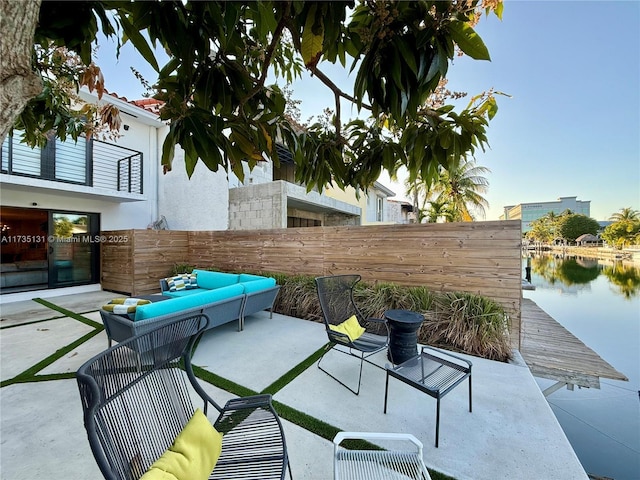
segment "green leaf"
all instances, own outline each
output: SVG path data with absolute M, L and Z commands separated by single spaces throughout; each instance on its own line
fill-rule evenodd
M 172 162 L 174 157 L 175 151 L 175 125 L 172 125 L 163 143 L 162 152 L 162 156 L 161 163 L 166 171 L 170 171 L 172 168 Z
M 449 25 L 449 30 L 453 39 L 461 50 L 472 58 L 478 60 L 490 60 L 489 52 L 481 38 L 468 23 L 456 20 L 454 20 Z
M 495 15 L 501 20 L 502 20 L 503 11 L 504 7 L 504 3 L 502 2 L 501 2 L 497 4 L 494 11 Z
M 396 47 L 400 52 L 405 62 L 409 67 L 413 73 L 417 76 L 418 69 L 413 49 L 409 47 L 406 41 L 401 37 L 396 37 L 394 43 Z
M 450 148 L 452 141 L 452 133 L 449 129 L 445 129 L 440 133 L 440 137 L 439 142 L 441 147 L 446 150 Z
M 216 172 L 221 164 L 222 166 L 223 160 L 221 154 L 216 142 L 212 139 L 205 139 L 211 144 L 208 149 L 209 155 L 205 156 L 201 156 L 201 160 L 202 160 L 209 170 Z
M 403 90 L 402 79 L 402 66 L 398 55 L 392 55 L 392 63 L 390 67 L 392 77 L 394 83 L 399 90 Z M 394 88 L 390 85 L 387 85 L 387 90 Z
M 148 63 L 152 66 L 156 72 L 159 72 L 159 68 L 153 52 L 146 40 L 138 30 L 131 24 L 127 18 L 121 17 L 121 24 L 126 35 L 130 39 L 134 46 Z
M 488 104 L 488 109 L 487 111 L 489 120 L 493 119 L 494 118 L 498 111 L 498 107 L 497 102 L 492 96 L 491 98 L 487 100 Z
M 425 79 L 425 83 L 431 81 L 440 71 L 440 60 L 439 53 L 437 50 L 431 60 L 427 74 Z M 423 66 L 426 62 L 426 59 L 424 60 L 421 59 L 421 71 L 423 70 Z M 422 77 L 422 73 L 420 76 Z
M 324 34 L 324 27 L 322 17 L 316 18 L 317 6 L 315 3 L 308 11 L 303 31 L 301 43 L 301 52 L 305 65 L 309 68 L 314 68 L 319 61 L 322 53 Z
M 278 22 L 276 18 L 274 13 L 273 6 L 270 2 L 262 3 L 264 2 L 257 2 L 258 13 L 258 17 L 256 20 L 256 25 L 259 30 L 261 37 L 265 38 L 272 32 L 277 28 Z

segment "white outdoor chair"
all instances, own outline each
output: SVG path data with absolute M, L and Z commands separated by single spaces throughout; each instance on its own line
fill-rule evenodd
M 339 432 L 334 439 L 334 480 L 370 480 L 374 479 L 397 480 L 432 480 L 423 461 L 423 445 L 417 438 L 410 434 L 394 433 L 352 432 Z M 368 450 L 352 450 L 344 448 L 340 444 L 345 440 L 389 441 L 403 445 L 404 449 Z

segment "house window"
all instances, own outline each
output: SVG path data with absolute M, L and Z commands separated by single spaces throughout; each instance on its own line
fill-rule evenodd
M 376 209 L 376 221 L 381 222 L 383 221 L 383 197 L 378 196 L 377 198 Z

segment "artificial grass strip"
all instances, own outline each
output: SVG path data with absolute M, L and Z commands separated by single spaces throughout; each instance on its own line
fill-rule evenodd
M 299 411 L 282 403 L 277 401 L 273 401 L 274 407 L 280 417 L 305 429 L 331 442 L 337 433 L 342 430 L 323 421 Z M 344 448 L 355 450 L 385 450 L 377 445 L 364 440 L 348 440 L 341 443 Z M 433 480 L 456 480 L 455 478 L 446 475 L 440 472 L 428 468 L 430 474 Z
M 284 419 L 299 426 L 312 433 L 331 442 L 336 435 L 341 429 L 284 404 L 274 400 L 273 404 L 279 416 Z M 348 440 L 343 443 L 344 448 L 364 450 L 384 450 L 380 447 L 365 440 Z
M 325 352 L 328 344 L 322 347 L 282 376 L 273 383 L 264 389 L 261 393 L 274 395 L 297 377 L 320 358 Z
M 98 330 L 95 330 L 86 334 L 82 337 L 68 345 L 58 350 L 51 355 L 42 360 L 23 372 L 10 379 L 0 382 L 0 388 L 17 383 L 24 383 L 28 382 L 39 381 L 35 375 L 41 370 L 45 368 L 90 339 L 100 333 L 102 329 Z
M 28 378 L 20 379 L 14 382 L 14 384 L 23 383 L 34 383 L 48 381 L 60 380 L 75 379 L 76 377 L 76 372 L 67 372 L 63 373 L 36 375 Z
M 64 308 L 56 305 L 41 298 L 35 298 L 32 300 L 51 309 L 59 312 L 66 316 L 74 319 L 94 328 L 98 329 L 102 329 L 103 325 Z
M 192 365 L 194 375 L 203 380 L 221 389 L 240 397 L 258 395 L 258 392 L 256 392 L 217 375 L 195 365 Z

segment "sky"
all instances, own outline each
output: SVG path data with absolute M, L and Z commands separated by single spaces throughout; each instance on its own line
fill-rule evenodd
M 591 217 L 603 221 L 625 206 L 640 210 L 640 1 L 542 1 L 506 0 L 502 21 L 493 15 L 483 18 L 476 28 L 491 54 L 490 63 L 457 56 L 447 75 L 449 90 L 468 92 L 469 97 L 491 88 L 506 93 L 511 97 L 497 97 L 499 112 L 490 123 L 487 133 L 490 147 L 484 152 L 476 152 L 476 164 L 488 168 L 489 189 L 485 196 L 489 203 L 485 220 L 497 220 L 506 206 L 522 203 L 554 201 L 561 197 L 572 197 L 591 202 Z M 97 61 L 105 75 L 107 89 L 129 99 L 141 98 L 144 89 L 129 70 L 134 65 L 149 81 L 153 81 L 153 71 L 145 66 L 130 46 L 126 45 L 118 62 L 113 61 L 113 45 L 102 39 Z M 293 84 L 293 97 L 302 101 L 300 108 L 303 120 L 332 106 L 333 94 L 314 78 L 307 77 Z M 341 88 L 349 92 L 354 77 L 330 64 L 321 64 L 320 68 L 332 77 Z M 407 199 L 403 186 L 382 176 L 379 181 L 396 192 L 396 199 Z M 343 121 L 356 114 L 343 105 Z

